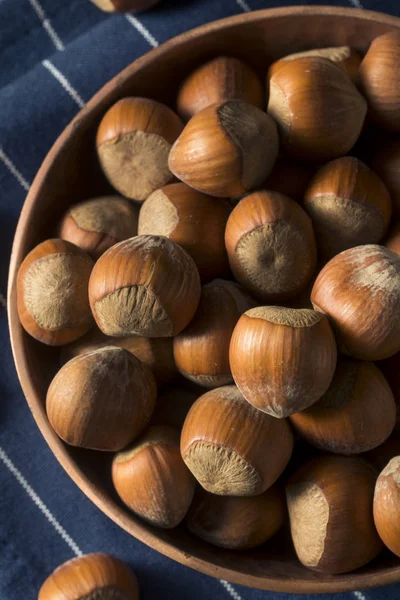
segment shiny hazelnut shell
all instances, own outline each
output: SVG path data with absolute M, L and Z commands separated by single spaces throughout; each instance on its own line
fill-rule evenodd
M 308 442 L 323 451 L 340 454 L 358 454 L 380 446 L 390 435 L 394 429 L 396 418 L 396 406 L 392 392 L 387 381 L 381 371 L 371 362 L 351 360 L 344 360 L 339 362 L 330 387 L 321 399 L 304 411 L 291 415 L 290 420 L 297 434 Z
M 319 57 L 304 57 L 286 63 L 273 74 L 270 81 L 268 112 L 277 122 L 284 151 L 291 157 L 306 161 L 328 161 L 348 153 L 359 137 L 367 111 L 366 102 L 344 71 L 328 59 Z
M 380 360 L 390 357 L 400 350 L 400 257 L 382 246 L 374 245 L 365 245 L 346 250 L 329 261 L 318 275 L 311 294 L 311 300 L 316 310 L 326 313 L 335 330 L 341 350 L 352 357 L 367 360 Z
M 175 362 L 178 369 L 183 376 L 202 386 L 211 388 L 233 383 L 229 362 L 229 346 L 232 333 L 237 321 L 244 312 L 255 304 L 253 300 L 240 285 L 230 281 L 216 279 L 203 287 L 199 304 L 196 314 L 188 326 L 174 338 L 173 346 Z
M 278 134 L 276 125 L 272 118 L 255 106 L 239 100 L 226 100 L 219 104 L 214 104 L 203 109 L 192 117 L 173 146 L 169 156 L 169 168 L 176 177 L 191 187 L 201 192 L 218 197 L 236 197 L 260 186 L 270 173 L 278 153 Z
M 149 422 L 156 400 L 156 384 L 151 371 L 129 352 L 120 348 L 109 346 L 74 358 L 63 366 L 53 379 L 47 392 L 46 401 L 46 412 L 51 425 L 58 435 L 68 444 L 84 448 L 108 451 L 118 451 L 125 447 L 137 437 Z
M 232 211 L 227 223 L 225 234 L 225 242 L 231 269 L 236 279 L 254 295 L 271 303 L 284 301 L 295 296 L 305 288 L 313 276 L 317 260 L 317 249 L 311 220 L 305 212 L 296 202 L 285 196 L 276 192 L 262 190 L 246 195 Z M 290 244 L 286 241 L 290 239 Z
M 58 239 L 50 239 L 39 244 L 26 256 L 19 269 L 17 280 L 17 305 L 19 318 L 22 326 L 35 339 L 49 345 L 59 346 L 73 341 L 86 333 L 93 325 L 93 319 L 90 311 L 87 288 L 89 279 L 94 263 L 90 256 L 74 245 L 66 241 Z
M 142 518 L 153 525 L 167 529 L 175 527 L 183 520 L 191 503 L 195 489 L 195 480 L 185 465 L 181 457 L 179 449 L 179 432 L 170 427 L 162 426 L 153 426 L 132 446 L 114 457 L 112 468 L 112 479 L 117 492 L 125 504 L 133 511 Z
M 229 273 L 229 265 L 224 240 L 225 227 L 231 208 L 228 202 L 220 198 L 214 198 L 201 193 L 183 183 L 168 184 L 152 193 L 142 205 L 140 211 L 138 232 L 141 234 L 162 235 L 167 237 L 185 249 L 193 259 L 203 280 L 211 279 L 215 277 L 223 277 Z
M 400 456 L 398 455 L 390 460 L 377 479 L 375 490 L 373 508 L 374 522 L 380 537 L 385 545 L 396 555 L 400 557 Z
M 45 580 L 39 591 L 38 600 L 80 600 L 84 598 L 112 598 L 116 600 L 139 600 L 139 590 L 137 580 L 135 576 L 125 563 L 112 556 L 100 553 L 93 553 L 74 558 L 62 564 Z
M 326 316 L 309 309 L 292 309 L 268 306 L 253 308 L 242 315 L 235 328 L 231 339 L 230 350 L 230 364 L 234 381 L 248 402 L 258 409 L 276 418 L 283 418 L 302 410 L 315 403 L 328 389 L 335 371 L 337 354 L 335 338 Z
M 374 468 L 365 461 L 357 457 L 332 456 L 326 455 L 306 463 L 292 477 L 286 485 L 286 493 L 292 537 L 297 556 L 304 566 L 324 573 L 335 574 L 346 573 L 364 565 L 377 556 L 382 549 L 382 545 L 374 525 L 372 513 L 372 506 L 376 474 Z
M 178 93 L 177 102 L 177 110 L 184 120 L 188 120 L 196 113 L 210 105 L 229 99 L 243 100 L 261 109 L 264 109 L 264 92 L 262 84 L 257 74 L 245 63 L 241 60 L 233 57 L 220 56 L 202 65 L 192 72 L 182 83 Z
M 202 539 L 218 547 L 241 550 L 251 549 L 265 543 L 269 539 L 280 529 L 284 522 L 286 515 L 286 508 L 281 491 L 275 484 L 262 494 L 249 497 L 224 497 L 211 494 L 202 489 L 198 489 L 186 519 L 186 524 L 190 532 Z
M 168 166 L 168 156 L 172 145 L 181 133 L 183 125 L 179 117 L 169 107 L 148 98 L 127 97 L 116 102 L 105 114 L 98 128 L 96 141 L 99 160 L 104 173 L 113 187 L 123 196 L 137 201 L 142 202 L 155 190 L 166 184 L 173 178 Z
M 132 202 L 117 196 L 106 196 L 92 199 L 73 205 L 64 216 L 59 227 L 59 237 L 73 243 L 91 256 L 96 260 L 106 250 L 117 242 L 133 237 L 138 234 L 138 219 L 139 209 Z
M 223 496 L 250 496 L 261 494 L 275 482 L 287 465 L 292 451 L 293 441 L 291 430 L 286 421 L 275 419 L 251 406 L 235 386 L 225 386 L 210 391 L 198 398 L 191 408 L 184 423 L 181 436 L 181 454 L 186 464 L 203 488 L 212 493 Z
M 393 132 L 400 132 L 400 34 L 396 32 L 389 32 L 374 39 L 360 66 L 358 79 L 361 91 L 367 100 L 370 113 L 374 119 L 380 125 Z
M 342 157 L 327 164 L 317 171 L 306 190 L 304 200 L 304 207 L 312 220 L 319 251 L 323 258 L 327 260 L 346 249 L 361 245 L 379 243 L 386 234 L 390 222 L 392 210 L 392 203 L 388 190 L 379 177 L 368 167 L 357 158 L 349 157 Z
M 185 250 L 164 236 L 154 236 L 142 235 L 116 244 L 102 255 L 94 267 L 89 284 L 89 298 L 93 314 L 98 326 L 106 335 L 117 336 L 141 335 L 147 337 L 169 337 L 177 334 L 191 321 L 197 308 L 200 297 L 200 280 L 197 268 L 193 260 Z

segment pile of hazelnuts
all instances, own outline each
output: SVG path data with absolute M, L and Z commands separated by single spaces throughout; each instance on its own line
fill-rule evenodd
M 114 453 L 111 476 L 118 496 L 137 515 L 152 525 L 171 529 L 183 521 L 192 533 L 215 546 L 244 550 L 261 545 L 287 525 L 299 560 L 307 567 L 332 574 L 348 572 L 375 558 L 386 545 L 400 557 L 400 440 L 393 436 L 400 393 L 400 139 L 400 64 L 400 34 L 390 32 L 374 40 L 364 58 L 350 47 L 318 49 L 281 58 L 268 69 L 266 92 L 257 73 L 239 59 L 221 56 L 199 67 L 184 80 L 177 95 L 176 111 L 152 99 L 129 97 L 119 100 L 104 115 L 97 130 L 97 153 L 102 170 L 119 195 L 91 199 L 72 206 L 59 224 L 58 238 L 42 242 L 23 260 L 18 277 L 18 309 L 23 328 L 40 342 L 61 347 L 61 367 L 48 388 L 46 406 L 49 422 L 63 441 L 74 446 Z M 383 137 L 380 144 L 363 143 L 371 130 Z M 355 156 L 369 146 L 368 166 Z

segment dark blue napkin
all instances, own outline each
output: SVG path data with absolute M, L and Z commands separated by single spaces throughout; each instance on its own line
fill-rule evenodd
M 235 586 L 207 577 L 169 560 L 129 536 L 98 510 L 79 490 L 59 465 L 39 433 L 23 397 L 14 369 L 8 337 L 5 300 L 7 271 L 13 235 L 26 193 L 43 159 L 58 135 L 79 110 L 103 84 L 139 56 L 177 34 L 213 20 L 247 11 L 281 5 L 305 4 L 305 0 L 165 0 L 153 11 L 137 16 L 110 16 L 101 12 L 87 0 L 0 0 L 0 373 L 0 600 L 34 600 L 42 582 L 57 565 L 75 555 L 97 551 L 109 552 L 128 562 L 139 576 L 142 600 L 185 600 L 264 600 L 307 597 L 268 593 Z M 324 596 L 325 600 L 394 600 L 400 597 L 400 584 L 384 589 Z M 327 4 L 372 9 L 400 14 L 398 0 L 333 0 Z M 314 6 L 321 1 L 309 1 Z

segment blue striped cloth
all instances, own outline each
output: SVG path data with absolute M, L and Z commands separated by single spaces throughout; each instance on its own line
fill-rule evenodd
M 9 256 L 14 232 L 25 195 L 43 159 L 57 136 L 85 103 L 103 84 L 139 56 L 177 34 L 210 21 L 243 12 L 279 5 L 297 5 L 307 3 L 300 0 L 165 0 L 153 11 L 137 16 L 111 16 L 101 12 L 87 0 L 0 0 L 0 292 L 0 411 L 0 600 L 33 599 L 46 576 L 59 564 L 75 555 L 97 551 L 109 552 L 127 561 L 138 575 L 143 599 L 204 600 L 282 600 L 290 596 L 241 588 L 202 575 L 165 558 L 129 536 L 106 517 L 83 495 L 58 464 L 40 434 L 27 407 L 14 370 L 7 330 L 5 294 Z M 325 600 L 383 600 L 400 598 L 400 584 L 388 588 L 326 596 Z M 399 15 L 398 0 L 333 0 L 327 4 L 372 9 Z M 322 4 L 317 0 L 307 4 Z

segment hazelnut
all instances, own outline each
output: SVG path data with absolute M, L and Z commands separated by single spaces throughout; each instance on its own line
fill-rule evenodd
M 101 166 L 106 176 L 115 189 L 124 196 L 139 201 L 144 201 L 153 191 L 166 184 L 173 177 L 168 167 L 168 157 L 171 147 L 181 132 L 183 125 L 178 116 L 166 106 L 153 100 L 142 98 L 125 98 L 120 100 L 110 108 L 101 121 L 97 134 L 97 150 Z
M 315 169 L 305 164 L 299 164 L 286 158 L 278 158 L 269 176 L 263 185 L 264 189 L 275 191 L 288 197 L 302 204 L 305 192 L 315 172 Z
M 312 290 L 311 299 L 315 309 L 327 314 L 332 321 L 340 343 L 341 350 L 352 357 L 367 360 L 380 360 L 391 356 L 400 350 L 400 257 L 382 246 L 366 245 L 349 249 L 334 257 L 323 269 L 318 276 Z
M 151 370 L 125 349 L 109 346 L 75 357 L 64 365 L 51 382 L 46 399 L 46 410 L 49 421 L 56 433 L 68 444 L 85 448 L 109 451 L 117 451 L 125 447 L 137 437 L 149 421 L 156 401 L 156 385 Z
M 169 167 L 174 175 L 191 187 L 207 194 L 219 197 L 239 196 L 261 185 L 272 170 L 278 151 L 278 136 L 276 124 L 271 117 L 256 107 L 243 101 L 235 100 L 227 100 L 221 103 L 212 105 L 195 114 L 190 120 L 173 146 L 169 156 Z
M 372 508 L 374 488 L 376 476 L 373 467 L 358 457 L 330 456 L 322 456 L 303 465 L 297 473 L 291 478 L 286 486 L 286 493 L 292 537 L 297 556 L 304 566 L 330 574 L 338 574 L 347 572 L 362 566 L 377 556 L 383 547 L 373 523 Z
M 281 301 L 295 296 L 306 287 L 313 275 L 317 260 L 317 249 L 311 220 L 305 212 L 296 202 L 277 192 L 259 191 L 245 196 L 232 211 L 227 223 L 225 241 L 231 269 L 236 279 L 255 295 L 270 302 Z
M 27 255 L 19 268 L 17 282 L 17 303 L 19 318 L 24 329 L 34 338 L 49 345 L 62 345 L 72 341 L 86 333 L 93 326 L 93 319 L 90 310 L 88 295 L 88 282 L 94 263 L 87 254 L 71 243 L 58 239 L 53 239 L 42 242 Z
M 117 196 L 106 196 L 108 197 L 95 198 L 72 206 L 63 217 L 59 229 L 60 238 L 69 241 L 88 253 L 96 260 L 103 252 L 116 243 L 137 235 L 138 217 L 138 208 L 131 202 Z
M 260 495 L 249 497 L 224 497 L 211 494 L 201 489 L 197 491 L 185 521 L 190 532 L 202 539 L 216 546 L 231 549 L 239 549 L 243 550 L 250 549 L 265 543 L 269 539 L 281 528 L 285 519 L 286 509 L 281 492 L 275 485 Z
M 396 32 L 390 32 L 376 38 L 372 43 L 360 66 L 359 73 L 359 82 L 361 91 L 367 100 L 370 113 L 379 124 L 392 131 L 399 132 L 400 128 L 400 34 Z
M 389 384 L 393 393 L 395 400 L 397 408 L 396 429 L 400 431 L 400 351 L 396 353 L 396 354 L 389 358 L 380 362 L 379 365 Z M 399 449 L 399 456 L 400 454 L 400 447 Z
M 384 139 L 378 146 L 378 148 L 370 160 L 371 167 L 375 170 L 382 179 L 389 191 L 393 204 L 393 213 L 400 219 L 400 138 L 396 137 L 393 139 Z
M 396 416 L 396 405 L 389 385 L 382 373 L 373 363 L 353 360 L 348 360 L 339 362 L 332 382 L 328 390 L 319 401 L 304 411 L 292 415 L 290 419 L 295 431 L 309 443 L 324 451 L 341 454 L 357 454 L 375 448 L 384 442 L 392 432 L 395 424 Z
M 196 401 L 191 408 L 184 423 L 181 436 L 181 451 L 183 460 L 204 489 L 216 495 L 229 496 L 250 496 L 261 494 L 273 484 L 284 470 L 291 456 L 293 440 L 291 431 L 287 421 L 275 419 L 251 406 L 235 386 L 225 386 L 207 392 Z
M 268 74 L 269 78 L 279 70 L 286 63 L 300 58 L 315 57 L 325 58 L 336 64 L 338 66 L 348 75 L 353 82 L 356 82 L 358 74 L 358 70 L 362 60 L 361 55 L 355 50 L 348 46 L 341 46 L 339 47 L 334 47 L 318 48 L 295 53 L 286 56 L 276 61 L 269 67 Z
M 230 364 L 234 381 L 248 402 L 258 409 L 276 418 L 283 418 L 311 406 L 327 391 L 334 374 L 337 356 L 335 339 L 327 317 L 313 310 L 265 306 L 251 309 L 242 315 L 233 332 L 230 347 Z
M 147 338 L 139 336 L 117 337 L 110 337 L 105 335 L 95 326 L 84 336 L 74 342 L 63 347 L 61 351 L 61 363 L 62 365 L 76 356 L 84 354 L 90 351 L 100 349 L 111 345 L 127 350 L 150 368 L 156 380 L 159 388 L 175 379 L 178 374 L 173 355 L 173 342 L 172 338 Z
M 196 267 L 192 259 L 186 251 L 166 237 L 143 235 L 118 243 L 105 252 L 96 263 L 89 281 L 89 298 L 94 318 L 102 332 L 111 336 L 124 336 L 139 335 L 147 337 L 168 337 L 176 335 L 190 322 L 196 311 L 200 297 L 200 278 Z
M 104 599 L 108 598 L 115 600 L 138 600 L 139 592 L 137 580 L 135 576 L 125 563 L 112 556 L 100 553 L 93 553 L 69 560 L 61 565 L 45 580 L 39 592 L 38 600 L 61 600 Z
M 200 385 L 207 387 L 217 387 L 233 382 L 229 364 L 229 345 L 233 330 L 240 316 L 255 303 L 239 285 L 233 282 L 216 279 L 202 288 L 201 299 L 196 313 L 192 321 L 179 335 L 174 338 L 174 355 L 176 366 L 182 375 Z
M 393 458 L 400 455 L 400 438 L 399 434 L 395 432 L 382 444 L 376 448 L 364 453 L 363 457 L 372 464 L 378 473 L 382 471 L 390 461 Z
M 395 456 L 390 461 L 380 474 L 377 480 L 375 490 L 373 505 L 373 512 L 375 524 L 380 537 L 384 544 L 396 555 L 400 557 L 400 456 Z
M 156 406 L 151 419 L 151 424 L 156 425 L 164 425 L 172 427 L 180 431 L 182 427 L 189 410 L 199 396 L 203 394 L 204 390 L 196 386 L 179 384 L 160 394 L 157 398 Z
M 387 232 L 391 216 L 391 199 L 385 186 L 378 176 L 357 158 L 349 157 L 343 157 L 328 163 L 318 171 L 312 180 L 305 194 L 304 207 L 312 219 L 319 251 L 324 259 L 328 260 L 342 251 L 355 246 L 379 242 Z
M 229 272 L 228 260 L 224 240 L 225 227 L 231 209 L 229 203 L 221 198 L 217 199 L 199 192 L 182 183 L 168 185 L 152 193 L 141 207 L 139 219 L 139 234 L 164 235 L 184 248 L 190 255 L 198 268 L 201 277 L 207 279 L 225 275 Z
M 400 255 L 400 221 L 397 221 L 392 227 L 389 232 L 388 236 L 385 242 L 385 245 L 388 249 L 397 254 Z
M 158 426 L 149 428 L 145 434 L 131 447 L 115 456 L 112 466 L 112 478 L 116 491 L 125 504 L 139 516 L 151 524 L 164 528 L 174 528 L 183 520 L 190 506 L 195 489 L 195 481 L 182 460 L 179 449 L 179 432 L 171 428 Z
M 367 111 L 366 102 L 344 71 L 328 59 L 319 57 L 304 57 L 283 64 L 270 78 L 270 93 L 268 111 L 278 124 L 284 148 L 288 155 L 302 160 L 317 161 L 327 161 L 345 154 L 351 149 L 359 137 Z
M 210 105 L 232 99 L 245 101 L 261 109 L 264 109 L 264 92 L 262 84 L 256 73 L 246 64 L 237 58 L 220 56 L 204 64 L 191 73 L 183 82 L 178 93 L 177 102 L 177 111 L 184 119 L 188 120 L 196 113 Z

